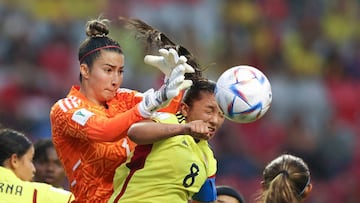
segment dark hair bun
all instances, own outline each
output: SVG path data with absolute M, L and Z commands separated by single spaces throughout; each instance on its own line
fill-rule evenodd
M 101 18 L 94 20 L 87 21 L 89 22 L 86 25 L 86 35 L 89 37 L 101 37 L 105 36 L 109 34 L 109 30 L 108 26 L 109 20 L 105 19 L 99 19 Z

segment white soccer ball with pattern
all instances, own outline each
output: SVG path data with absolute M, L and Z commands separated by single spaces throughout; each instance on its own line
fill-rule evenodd
M 239 65 L 231 68 L 222 73 L 218 79 L 216 84 L 215 95 L 217 101 L 226 118 L 234 122 L 241 123 L 248 123 L 253 122 L 261 118 L 269 109 L 272 101 L 272 94 L 270 82 L 267 78 L 261 71 L 254 67 L 246 65 Z

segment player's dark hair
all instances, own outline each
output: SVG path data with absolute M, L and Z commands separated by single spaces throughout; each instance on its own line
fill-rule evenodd
M 204 79 L 200 80 L 195 80 L 192 85 L 188 90 L 187 89 L 183 98 L 183 102 L 187 104 L 188 106 L 192 106 L 193 102 L 201 99 L 202 94 L 200 94 L 204 92 L 209 93 L 214 93 L 216 84 L 215 82 L 207 79 Z
M 40 139 L 42 140 L 38 140 L 34 145 L 35 151 L 33 160 L 35 161 L 33 162 L 42 161 L 48 161 L 48 157 L 47 150 L 53 148 L 55 148 L 54 147 L 53 143 L 51 139 Z
M 244 197 L 242 195 L 239 191 L 232 187 L 227 185 L 218 185 L 217 187 L 216 185 L 217 196 L 221 195 L 225 195 L 230 196 L 234 198 L 240 203 L 245 203 Z
M 294 202 L 292 203 L 301 202 L 304 197 L 304 193 L 306 189 L 310 183 L 310 173 L 309 169 L 307 165 L 301 158 L 288 154 L 284 154 L 271 161 L 265 168 L 263 172 L 263 191 L 258 198 L 258 202 L 267 203 L 274 202 L 283 203 Z
M 11 155 L 15 154 L 20 158 L 29 150 L 32 145 L 32 142 L 22 133 L 12 129 L 8 128 L 3 128 L 5 129 L 0 129 L 0 165 L 3 166 L 5 160 L 11 157 Z
M 158 54 L 158 50 L 162 48 L 168 49 L 172 48 L 176 50 L 179 55 L 184 55 L 187 59 L 187 63 L 195 69 L 195 73 L 186 73 L 184 78 L 192 81 L 204 79 L 202 77 L 202 70 L 199 64 L 196 59 L 190 51 L 184 47 L 175 43 L 163 33 L 142 21 L 138 19 L 130 19 L 122 17 L 119 17 L 119 20 L 124 23 L 126 28 L 136 31 L 135 36 L 136 38 L 144 43 L 146 54 Z
M 91 70 L 93 62 L 99 57 L 101 50 L 105 50 L 112 51 L 116 52 L 120 54 L 124 54 L 118 42 L 114 40 L 107 36 L 109 34 L 109 30 L 108 25 L 110 21 L 107 19 L 100 17 L 97 19 L 88 21 L 86 25 L 86 33 L 87 37 L 81 44 L 78 51 L 78 59 L 81 64 L 87 64 Z M 82 80 L 82 76 L 80 74 L 80 81 Z
M 214 94 L 215 90 L 216 83 L 213 81 L 206 79 L 196 79 L 198 80 L 193 80 L 193 82 L 192 87 L 191 85 L 189 89 L 187 89 L 183 97 L 183 99 L 182 101 L 190 107 L 192 107 L 195 100 L 196 101 L 201 100 L 204 93 L 207 93 Z M 179 111 L 176 115 L 180 123 L 187 119 L 186 118 L 181 112 L 180 113 Z

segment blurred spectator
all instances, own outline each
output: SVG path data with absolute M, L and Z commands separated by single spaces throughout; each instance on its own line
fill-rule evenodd
M 35 152 L 33 160 L 36 171 L 33 181 L 46 183 L 50 184 L 55 187 L 68 189 L 68 183 L 65 174 L 64 169 L 58 157 L 51 139 L 41 139 L 36 142 L 34 146 L 35 148 Z
M 58 95 L 63 92 L 59 92 L 56 95 L 56 90 L 62 90 L 71 85 L 73 81 L 77 81 L 77 77 L 73 76 L 73 73 L 75 69 L 76 54 L 73 46 L 70 39 L 65 35 L 67 34 L 62 32 L 67 29 L 68 25 L 57 27 L 53 26 L 54 31 L 52 36 L 42 44 L 39 48 L 37 56 L 37 63 L 44 74 L 45 79 L 48 83 L 45 89 L 49 95 L 54 94 L 54 96 Z
M 320 158 L 318 166 L 322 165 L 325 166 L 319 175 L 322 175 L 318 178 L 330 179 L 333 178 L 349 167 L 354 157 L 354 148 L 356 141 L 355 135 L 353 129 L 346 123 L 342 122 L 338 122 L 334 119 L 328 122 L 325 132 L 319 141 L 318 146 L 318 153 L 317 153 Z
M 245 201 L 241 193 L 234 188 L 230 186 L 226 185 L 220 185 L 216 187 L 217 193 L 217 198 L 216 202 L 221 203 L 245 203 Z
M 218 155 L 216 156 L 218 163 L 218 170 L 217 174 L 221 177 L 222 176 L 238 176 L 248 178 L 255 177 L 261 169 L 259 165 L 253 157 L 249 156 L 251 154 L 246 151 L 248 149 L 247 146 L 248 142 L 244 141 L 246 135 L 239 132 L 238 125 L 228 120 L 225 120 L 224 124 L 217 133 L 219 134 L 209 141 L 214 148 L 214 153 Z

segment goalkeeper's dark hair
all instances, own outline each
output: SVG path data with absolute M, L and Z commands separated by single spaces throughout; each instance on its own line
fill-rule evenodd
M 168 49 L 172 48 L 176 50 L 179 55 L 184 55 L 187 59 L 187 63 L 193 67 L 196 73 L 186 73 L 185 76 L 186 79 L 194 81 L 203 79 L 202 74 L 202 70 L 199 64 L 193 54 L 189 50 L 182 46 L 177 44 L 168 38 L 165 34 L 151 26 L 139 19 L 130 19 L 123 17 L 119 17 L 119 20 L 124 23 L 125 28 L 136 31 L 135 36 L 136 38 L 144 43 L 146 54 L 158 54 L 158 50 L 162 48 Z
M 309 169 L 307 165 L 301 158 L 288 154 L 283 154 L 270 162 L 265 168 L 263 172 L 262 191 L 258 194 L 257 202 L 266 203 L 276 202 L 281 203 L 285 203 L 292 202 L 294 203 L 303 201 L 307 194 L 307 188 L 311 187 L 310 178 L 310 173 Z
M 110 32 L 109 27 L 110 20 L 106 19 L 100 16 L 96 19 L 90 20 L 87 22 L 85 31 L 87 37 L 81 44 L 78 51 L 78 59 L 80 64 L 87 64 L 91 70 L 94 61 L 100 56 L 101 50 L 105 50 L 112 51 L 116 52 L 120 54 L 124 54 L 119 43 L 108 36 L 109 32 Z M 81 73 L 80 75 L 80 82 L 82 79 Z

